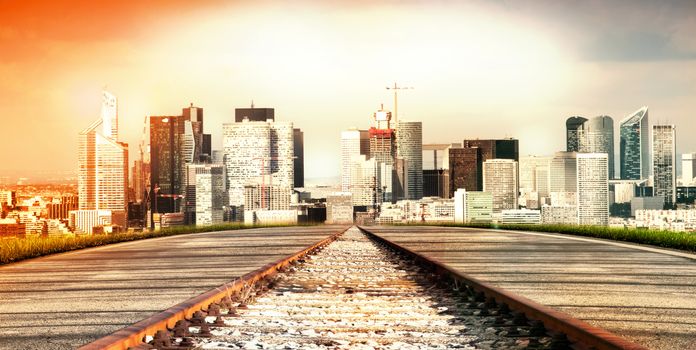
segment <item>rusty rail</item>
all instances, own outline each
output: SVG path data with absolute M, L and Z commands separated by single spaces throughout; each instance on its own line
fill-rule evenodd
M 391 248 L 396 251 L 405 253 L 423 266 L 431 267 L 438 275 L 450 277 L 458 282 L 466 285 L 478 292 L 484 293 L 487 297 L 492 298 L 498 303 L 505 303 L 513 310 L 524 313 L 527 318 L 541 321 L 547 329 L 564 334 L 571 340 L 585 345 L 590 348 L 600 350 L 647 350 L 647 348 L 629 341 L 604 329 L 596 327 L 562 312 L 540 304 L 529 299 L 490 285 L 473 277 L 467 275 L 448 266 L 434 258 L 423 255 L 379 236 L 360 226 L 359 229 L 375 240 Z
M 79 350 L 95 350 L 99 349 L 112 350 L 125 350 L 143 344 L 145 337 L 154 335 L 159 330 L 165 330 L 173 328 L 177 321 L 189 318 L 197 311 L 206 310 L 209 305 L 220 302 L 232 293 L 239 291 L 245 287 L 276 273 L 280 270 L 297 260 L 332 242 L 348 229 L 348 227 L 290 256 L 268 264 L 237 279 L 183 302 L 132 325 L 80 347 Z

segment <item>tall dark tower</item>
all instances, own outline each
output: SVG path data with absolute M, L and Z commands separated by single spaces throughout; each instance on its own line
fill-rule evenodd
M 293 166 L 294 168 L 294 187 L 305 187 L 304 178 L 304 145 L 303 136 L 304 134 L 300 128 L 294 128 L 293 131 L 294 162 Z

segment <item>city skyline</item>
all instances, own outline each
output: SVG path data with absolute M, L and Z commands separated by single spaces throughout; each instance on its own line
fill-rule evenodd
M 590 118 L 606 114 L 618 122 L 641 106 L 650 106 L 652 123 L 673 124 L 687 136 L 690 111 L 695 110 L 696 76 L 696 24 L 689 15 L 696 5 L 688 1 L 665 4 L 625 2 L 576 4 L 471 2 L 463 5 L 447 2 L 425 6 L 424 2 L 357 4 L 339 1 L 315 6 L 292 6 L 269 2 L 254 4 L 159 2 L 93 5 L 78 1 L 68 5 L 5 1 L 0 4 L 3 13 L 15 14 L 0 26 L 0 43 L 9 48 L 0 60 L 2 106 L 0 146 L 16 152 L 3 152 L 1 172 L 25 169 L 28 177 L 37 170 L 75 170 L 78 132 L 98 116 L 102 86 L 119 97 L 120 136 L 131 148 L 129 159 L 135 160 L 145 115 L 172 115 L 191 102 L 206 110 L 206 131 L 212 134 L 214 149 L 222 149 L 222 124 L 234 121 L 234 108 L 248 107 L 253 99 L 258 107 L 275 108 L 278 121 L 291 121 L 305 132 L 305 178 L 337 177 L 340 172 L 340 132 L 352 126 L 363 127 L 381 102 L 392 111 L 391 92 L 383 88 L 395 82 L 416 88 L 399 96 L 399 118 L 423 121 L 423 143 L 446 143 L 468 138 L 493 138 L 514 137 L 520 140 L 520 154 L 550 155 L 564 148 L 564 120 L 574 114 Z M 676 146 L 678 154 L 696 151 L 696 139 L 680 136 Z M 269 50 L 278 55 L 261 55 Z M 623 18 L 619 24 L 610 18 Z

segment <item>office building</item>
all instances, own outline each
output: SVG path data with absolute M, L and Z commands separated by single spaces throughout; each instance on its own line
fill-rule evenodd
M 450 183 L 449 188 L 449 198 L 454 197 L 454 192 L 458 189 L 465 189 L 469 191 L 480 191 L 483 187 L 482 159 L 481 150 L 477 147 L 469 147 L 465 148 L 450 148 L 448 153 L 449 167 L 449 179 Z
M 450 198 L 450 192 L 449 187 L 450 183 L 449 160 L 449 149 L 454 147 L 461 148 L 461 144 L 425 144 L 422 146 L 423 172 L 423 197 L 431 197 Z
M 364 155 L 369 157 L 369 134 L 367 130 L 359 130 L 354 128 L 341 132 L 341 192 L 350 192 L 351 176 L 351 160 L 356 156 Z
M 349 192 L 335 192 L 328 195 L 326 201 L 326 212 L 327 224 L 353 224 L 353 203 L 352 194 Z
M 608 163 L 609 161 L 607 153 L 576 153 L 577 165 L 577 193 L 578 223 L 582 225 L 591 225 L 608 226 L 609 206 Z
M 566 152 L 578 152 L 580 149 L 580 131 L 583 125 L 588 119 L 577 116 L 567 118 L 566 123 Z
M 682 184 L 686 186 L 690 185 L 695 184 L 696 172 L 696 153 L 686 153 L 681 155 L 682 163 Z
M 677 186 L 676 191 L 676 203 L 683 204 L 687 204 L 691 205 L 695 204 L 696 198 L 696 186 Z
M 391 201 L 391 188 L 387 186 L 382 187 L 380 184 L 385 183 L 391 183 L 392 167 L 383 163 L 379 163 L 373 158 L 368 159 L 363 155 L 353 156 L 350 165 L 351 172 L 350 177 L 351 182 L 348 187 L 349 191 L 352 194 L 353 206 L 360 206 L 373 207 L 385 201 Z
M 620 169 L 621 179 L 634 180 L 647 179 L 650 175 L 651 171 L 650 144 L 650 136 L 648 107 L 642 107 L 641 109 L 629 115 L 620 122 Z
M 290 195 L 294 186 L 294 131 L 293 124 L 289 122 L 259 121 L 250 121 L 245 119 L 238 123 L 229 123 L 223 124 L 223 147 L 225 167 L 227 180 L 229 205 L 239 212 L 237 220 L 241 220 L 245 199 L 245 185 L 259 185 L 260 191 L 266 191 L 273 188 L 278 188 L 280 192 Z M 265 202 L 260 205 L 267 209 L 271 202 Z M 276 199 L 285 203 L 285 199 Z M 265 198 L 264 194 L 259 197 Z
M 151 213 L 168 213 L 179 212 L 183 204 L 182 200 L 184 193 L 186 164 L 185 153 L 182 149 L 185 145 L 184 136 L 185 123 L 182 116 L 171 115 L 173 116 L 150 116 L 149 120 L 150 140 L 150 184 L 149 193 Z M 192 160 L 191 150 L 188 150 L 190 158 Z
M 299 188 L 305 186 L 304 177 L 304 134 L 302 130 L 298 128 L 293 128 L 293 150 L 294 154 L 293 165 L 294 172 L 293 174 L 294 178 L 293 182 L 293 186 Z
M 397 140 L 397 157 L 404 160 L 405 168 L 406 178 L 403 184 L 404 192 L 404 199 L 417 200 L 423 197 L 423 166 L 422 135 L 422 122 L 407 121 L 401 120 L 397 122 L 396 136 Z
M 223 222 L 224 207 L 228 202 L 226 196 L 224 165 L 220 164 L 187 164 L 186 193 L 186 222 L 190 224 L 201 225 L 209 225 L 218 224 Z
M 520 157 L 519 164 L 519 184 L 521 193 L 534 192 L 538 192 L 540 197 L 548 197 L 550 190 L 550 171 L 551 157 L 529 156 L 524 157 Z
M 211 134 L 204 134 L 203 108 L 193 106 L 192 102 L 190 106 L 182 109 L 182 117 L 184 125 L 184 142 L 183 151 L 185 155 L 185 163 L 190 164 L 200 162 L 210 162 L 212 155 Z
M 570 192 L 575 193 L 577 190 L 577 152 L 556 152 L 554 156 L 551 160 L 550 171 L 550 196 L 555 192 Z
M 127 209 L 129 164 L 128 163 L 128 145 L 118 141 L 118 124 L 117 101 L 116 96 L 104 91 L 100 118 L 79 134 L 78 167 L 78 178 L 79 210 L 108 210 L 120 213 L 117 217 L 124 220 L 115 223 L 122 226 L 126 225 L 125 214 Z
M 653 170 L 654 180 L 653 178 L 654 195 L 663 197 L 666 206 L 673 206 L 676 202 L 676 134 L 674 125 L 653 125 L 652 144 Z
M 493 206 L 493 196 L 491 193 L 478 191 L 468 191 L 464 189 L 457 189 L 454 193 L 453 197 L 454 201 L 454 221 L 457 223 L 488 223 L 492 222 Z
M 500 213 L 506 209 L 518 209 L 518 162 L 508 159 L 489 159 L 483 162 L 483 191 L 493 194 L 493 213 Z
M 490 139 L 484 140 L 476 139 L 474 140 L 464 140 L 462 144 L 462 149 L 451 148 L 449 153 L 450 163 L 450 191 L 452 195 L 455 189 L 462 188 L 479 191 L 483 190 L 483 177 L 482 168 L 483 162 L 489 159 L 507 159 L 519 161 L 519 141 L 515 139 L 500 139 L 496 140 Z
M 394 201 L 398 198 L 403 198 L 405 190 L 404 186 L 406 182 L 408 174 L 406 170 L 407 164 L 403 159 L 397 162 L 397 158 L 396 135 L 395 130 L 391 128 L 391 112 L 385 110 L 382 108 L 373 114 L 373 120 L 375 127 L 371 127 L 368 132 L 369 142 L 369 158 L 376 161 L 379 174 L 379 180 L 377 187 L 382 189 L 383 194 L 389 193 L 389 196 L 385 196 L 385 201 Z
M 60 202 L 56 203 L 50 203 L 46 204 L 47 219 L 69 219 L 69 212 L 75 210 L 79 210 L 79 201 L 78 196 L 72 195 L 65 195 L 60 197 Z
M 604 153 L 608 155 L 608 163 L 609 179 L 614 179 L 614 142 L 613 119 L 608 116 L 598 116 L 583 123 L 582 128 L 579 132 L 579 152 L 586 153 Z
M 235 108 L 235 122 L 239 123 L 246 119 L 253 122 L 254 121 L 264 122 L 269 121 L 274 121 L 274 108 L 255 108 L 252 103 L 251 108 Z
M 526 225 L 533 224 L 537 224 L 541 223 L 541 214 L 540 210 L 522 209 L 508 209 L 502 210 L 501 217 L 501 223 L 514 225 L 519 224 Z
M 578 211 L 576 205 L 545 205 L 541 207 L 541 222 L 544 224 L 578 225 Z

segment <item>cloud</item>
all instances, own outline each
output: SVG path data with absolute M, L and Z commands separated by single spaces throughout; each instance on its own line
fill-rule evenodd
M 633 62 L 652 61 L 675 60 L 691 60 L 696 59 L 696 50 L 685 48 L 675 47 L 673 39 L 668 34 L 659 32 L 623 32 L 601 33 L 585 50 L 586 54 L 585 58 L 592 61 L 612 61 Z

